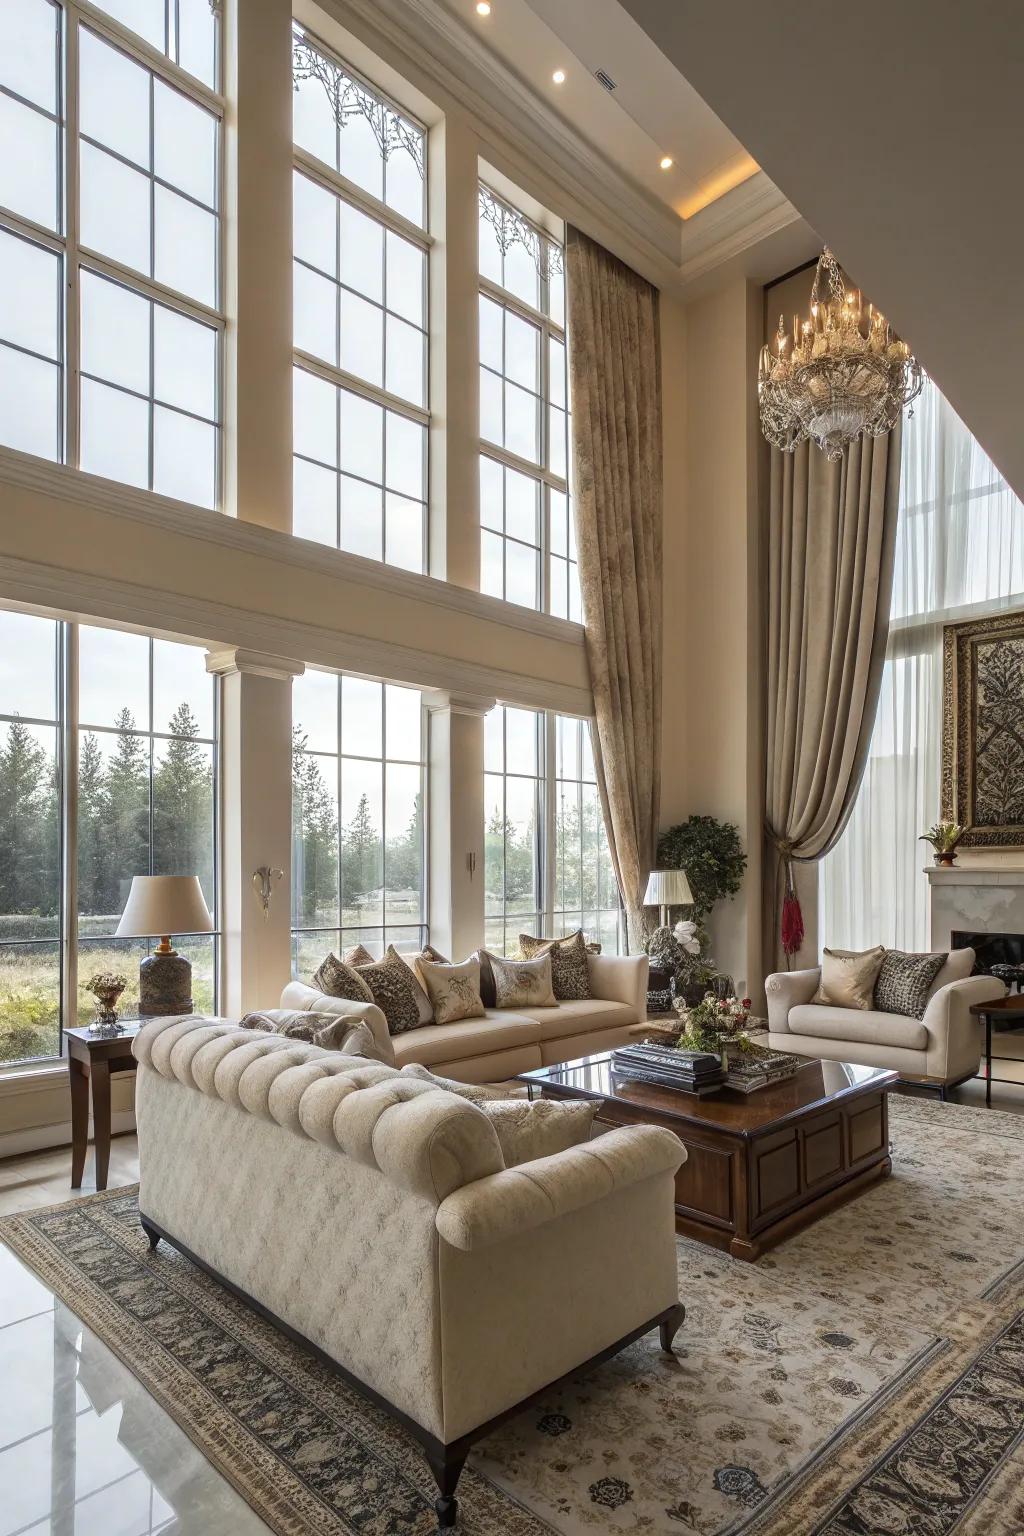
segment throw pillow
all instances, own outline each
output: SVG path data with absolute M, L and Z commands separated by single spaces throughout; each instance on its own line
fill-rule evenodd
M 479 962 L 480 968 L 480 993 L 485 1009 L 493 1009 L 497 1006 L 495 981 L 489 952 L 483 949 L 473 952 L 469 959 Z
M 419 1027 L 421 1021 L 414 977 L 393 946 L 390 946 L 382 961 L 358 966 L 358 974 L 370 990 L 371 998 L 384 1013 L 390 1035 L 394 1036 Z
M 560 1153 L 590 1139 L 594 1120 L 600 1105 L 597 1101 L 564 1102 L 540 1099 L 532 1102 L 519 1099 L 504 1099 L 478 1103 L 479 1107 L 493 1124 L 507 1169 Z
M 874 987 L 885 953 L 884 947 L 878 946 L 863 953 L 823 948 L 820 985 L 812 1001 L 817 1004 L 868 1011 L 872 1008 Z
M 908 953 L 891 950 L 885 953 L 874 985 L 874 1006 L 877 1011 L 900 1014 L 919 1019 L 923 1017 L 933 982 L 947 960 L 947 953 Z
M 272 1032 L 290 1038 L 314 1044 L 324 1049 L 379 1061 L 384 1059 L 370 1028 L 364 1021 L 321 1012 L 297 1010 L 264 1010 L 247 1014 L 240 1021 L 240 1027 Z
M 312 976 L 312 985 L 327 995 L 349 1000 L 363 1002 L 374 1002 L 373 994 L 366 982 L 362 979 L 352 964 L 341 961 L 331 952 Z
M 588 947 L 581 929 L 572 934 L 559 939 L 547 940 L 521 934 L 519 940 L 521 953 L 528 960 L 543 954 L 550 954 L 552 962 L 552 984 L 555 997 L 560 1000 L 584 1000 L 592 997 L 587 959 Z
M 485 1010 L 480 994 L 480 964 L 473 959 L 459 964 L 443 962 L 421 961 L 420 972 L 433 1006 L 434 1019 L 437 1024 L 453 1023 L 459 1020 L 484 1016 Z
M 488 956 L 494 979 L 497 1009 L 512 1009 L 526 1006 L 544 1008 L 557 1006 L 557 999 L 552 988 L 552 957 L 548 952 L 534 959 L 518 961 L 506 960 L 493 955 Z
M 345 952 L 342 958 L 345 964 L 352 966 L 375 963 L 377 959 L 362 943 L 358 943 Z
M 420 1024 L 434 1023 L 433 1006 L 427 993 L 420 967 L 422 961 L 449 963 L 448 957 L 443 955 L 428 942 L 421 951 L 413 952 L 400 952 L 400 957 L 409 968 L 414 976 L 417 989 L 417 999 L 420 1010 Z

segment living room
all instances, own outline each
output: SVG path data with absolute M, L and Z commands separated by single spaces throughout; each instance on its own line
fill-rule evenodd
M 1024 1162 L 1024 454 L 1009 360 L 1024 329 L 1015 184 L 1021 23 L 1014 6 L 866 5 L 861 30 L 800 0 L 785 8 L 612 0 L 5 0 L 0 9 L 0 1378 L 0 1536 L 185 1533 L 700 1532 L 700 1536 L 1024 1532 L 1019 1178 Z M 986 219 L 949 219 L 949 186 L 968 187 Z

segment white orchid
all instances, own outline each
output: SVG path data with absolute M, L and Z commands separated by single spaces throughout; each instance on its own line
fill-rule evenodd
M 681 920 L 674 925 L 673 934 L 682 948 L 690 955 L 698 955 L 700 951 L 700 942 L 697 932 L 697 924 L 691 920 Z

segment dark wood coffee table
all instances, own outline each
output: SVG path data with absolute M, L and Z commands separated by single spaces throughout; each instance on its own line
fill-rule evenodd
M 896 1072 L 810 1059 L 788 1082 L 744 1096 L 727 1088 L 703 1100 L 673 1089 L 627 1081 L 614 1072 L 610 1055 L 589 1057 L 524 1073 L 517 1079 L 547 1097 L 604 1100 L 597 1119 L 612 1126 L 647 1124 L 667 1127 L 686 1145 L 688 1157 L 676 1176 L 676 1230 L 747 1260 L 755 1260 L 769 1248 L 885 1177 L 891 1169 L 886 1096 L 898 1079 Z

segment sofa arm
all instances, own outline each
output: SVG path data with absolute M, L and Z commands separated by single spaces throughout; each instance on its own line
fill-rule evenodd
M 664 1173 L 673 1175 L 686 1159 L 686 1148 L 671 1131 L 656 1127 L 622 1127 L 554 1155 L 488 1176 L 454 1191 L 439 1205 L 436 1215 L 437 1231 L 451 1246 L 467 1251 L 486 1248 L 596 1202 L 614 1191 Z
M 948 983 L 937 990 L 927 1004 L 922 1021 L 928 1033 L 926 1072 L 928 1076 L 938 1078 L 948 1083 L 976 1073 L 980 1062 L 982 1039 L 980 1021 L 970 1013 L 970 1007 L 1004 997 L 1007 989 L 997 978 L 979 975 Z
M 646 1018 L 649 961 L 647 955 L 625 956 L 588 954 L 587 959 L 591 993 L 595 999 L 623 1004 L 634 1009 L 638 1024 Z
M 777 1033 L 788 1032 L 788 1015 L 793 1007 L 809 1003 L 817 992 L 820 981 L 820 967 L 772 974 L 767 979 L 765 985 L 770 1030 Z
M 345 1019 L 365 1022 L 370 1028 L 385 1064 L 395 1065 L 394 1049 L 384 1012 L 375 1004 L 334 997 L 298 981 L 290 981 L 282 991 L 280 1003 L 281 1008 L 301 1011 L 329 1013 Z

